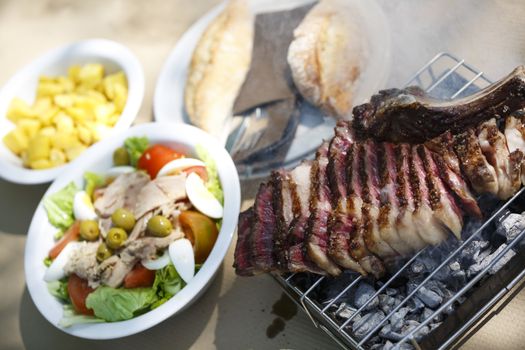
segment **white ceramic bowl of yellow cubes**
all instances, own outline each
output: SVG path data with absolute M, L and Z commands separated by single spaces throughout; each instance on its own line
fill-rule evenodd
M 24 167 L 22 159 L 10 150 L 2 141 L 5 135 L 14 129 L 16 125 L 7 118 L 7 114 L 10 104 L 14 98 L 19 98 L 32 105 L 36 97 L 38 81 L 41 76 L 67 76 L 69 67 L 76 65 L 84 65 L 92 63 L 102 64 L 106 74 L 111 74 L 121 71 L 125 74 L 127 81 L 127 99 L 121 113 L 113 127 L 105 130 L 104 137 L 110 137 L 113 133 L 126 129 L 132 124 L 138 113 L 144 96 L 144 75 L 142 67 L 135 55 L 126 47 L 113 41 L 102 39 L 93 39 L 77 42 L 58 48 L 49 52 L 22 69 L 3 86 L 0 91 L 0 177 L 12 182 L 23 184 L 34 184 L 50 182 L 70 166 L 74 166 L 75 161 L 59 166 L 47 169 L 37 170 Z

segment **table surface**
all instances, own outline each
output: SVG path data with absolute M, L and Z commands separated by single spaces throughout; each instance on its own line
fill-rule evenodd
M 0 180 L 0 280 L 2 287 L 0 302 L 0 349 L 28 348 L 33 349 L 187 349 L 269 349 L 286 348 L 309 349 L 337 349 L 335 343 L 321 331 L 316 329 L 301 310 L 296 312 L 270 277 L 237 278 L 232 270 L 233 244 L 212 286 L 191 308 L 151 329 L 133 336 L 113 341 L 88 341 L 72 337 L 56 329 L 43 318 L 33 304 L 25 286 L 23 270 L 23 256 L 27 229 L 34 210 L 48 185 L 20 186 Z M 62 0 L 0 0 L 0 84 L 4 84 L 13 73 L 49 49 L 78 39 L 102 37 L 119 41 L 135 52 L 144 67 L 146 79 L 146 94 L 137 123 L 152 120 L 152 100 L 155 82 L 164 61 L 182 33 L 195 21 L 216 4 L 218 0 L 158 0 L 142 1 L 108 0 L 84 1 Z M 400 1 L 377 0 L 385 11 L 391 30 L 392 46 L 391 61 L 392 66 L 388 86 L 400 86 L 421 66 L 438 52 L 448 50 L 495 78 L 502 76 L 524 60 L 525 52 L 525 3 L 519 0 L 503 1 L 404 0 Z M 525 291 L 521 293 L 464 345 L 463 349 L 520 349 L 525 339 L 522 328 L 525 323 Z M 252 199 L 256 183 L 242 183 L 244 206 Z M 288 304 L 290 309 L 285 316 L 275 304 L 281 300 L 279 305 Z

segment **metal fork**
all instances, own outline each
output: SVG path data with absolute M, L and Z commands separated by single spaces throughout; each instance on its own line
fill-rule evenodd
M 232 157 L 238 153 L 253 148 L 259 141 L 263 135 L 266 128 L 262 126 L 266 117 L 261 108 L 257 107 L 251 115 L 247 116 L 241 116 L 238 118 L 242 118 L 240 125 L 233 130 L 228 137 L 226 147 Z

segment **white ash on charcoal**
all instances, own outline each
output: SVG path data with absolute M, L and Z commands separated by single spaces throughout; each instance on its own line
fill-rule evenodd
M 467 271 L 467 277 L 471 277 L 476 275 L 492 263 L 495 258 L 507 247 L 507 244 L 503 244 L 494 251 L 494 252 L 483 257 L 483 259 L 479 259 L 476 263 L 470 266 Z M 516 254 L 511 248 L 489 269 L 489 273 L 493 274 L 506 264 L 510 259 L 516 255 Z
M 379 302 L 378 296 L 374 297 L 371 301 L 369 301 L 376 292 L 376 290 L 369 284 L 365 282 L 359 283 L 359 285 L 355 293 L 353 303 L 356 308 L 360 308 L 366 304 L 363 310 L 365 311 L 374 309 L 378 306 Z
M 511 241 L 519 235 L 525 228 L 525 212 L 521 214 L 514 213 L 510 213 L 499 220 L 497 229 L 496 233 L 506 239 L 507 242 Z
M 353 323 L 351 328 L 354 335 L 359 339 L 363 338 L 365 336 L 381 322 L 385 318 L 385 314 L 381 311 L 371 312 L 363 316 L 358 320 Z
M 331 309 L 334 316 L 343 321 L 354 317 L 345 330 L 358 339 L 362 339 L 403 301 L 411 293 L 417 289 L 414 296 L 403 305 L 381 326 L 379 330 L 367 343 L 368 349 L 394 349 L 396 343 L 422 323 L 427 323 L 414 336 L 418 342 L 442 324 L 446 317 L 454 313 L 458 306 L 464 302 L 468 296 L 461 296 L 439 314 L 428 320 L 441 305 L 451 299 L 465 284 L 493 262 L 497 255 L 504 250 L 513 239 L 525 229 L 525 215 L 509 214 L 497 223 L 497 231 L 491 235 L 484 234 L 469 243 L 452 259 L 448 263 L 438 270 L 443 261 L 450 256 L 450 252 L 458 248 L 461 242 L 447 241 L 444 245 L 428 249 L 415 259 L 398 278 L 369 302 L 370 298 L 383 286 L 385 281 L 375 281 L 368 279 L 362 281 L 345 293 Z M 330 286 L 323 296 L 323 301 L 332 300 L 351 282 L 355 275 L 344 275 L 343 279 L 328 279 Z M 510 249 L 488 272 L 495 273 L 517 253 Z M 405 263 L 401 261 L 389 269 L 392 273 Z M 411 344 L 401 344 L 398 349 L 413 349 Z M 432 279 L 420 286 L 429 274 L 434 274 Z M 356 310 L 366 304 L 366 306 L 360 313 L 354 316 Z
M 357 310 L 343 302 L 344 303 L 341 303 L 337 310 L 335 312 L 335 316 L 345 319 L 347 319 L 353 316 Z M 360 317 L 359 313 L 358 315 L 354 317 L 354 322 L 358 320 Z

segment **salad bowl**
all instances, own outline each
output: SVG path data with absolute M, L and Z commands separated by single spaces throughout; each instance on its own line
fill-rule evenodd
M 0 90 L 0 140 L 15 127 L 15 125 L 8 120 L 6 115 L 11 101 L 17 97 L 31 103 L 35 98 L 39 77 L 43 75 L 51 76 L 66 75 L 70 66 L 91 63 L 99 63 L 103 65 L 107 73 L 123 71 L 127 79 L 128 85 L 128 94 L 126 104 L 115 126 L 110 129 L 109 136 L 116 132 L 127 129 L 133 122 L 137 115 L 143 100 L 145 86 L 143 69 L 136 56 L 126 47 L 116 42 L 104 39 L 90 39 L 69 44 L 50 51 L 23 68 L 14 75 Z M 12 182 L 23 184 L 34 184 L 50 182 L 60 174 L 70 163 L 52 168 L 40 170 L 29 169 L 24 167 L 21 159 L 14 154 L 0 141 L 0 177 Z
M 28 233 L 24 259 L 26 283 L 31 297 L 38 309 L 47 320 L 61 330 L 75 336 L 91 339 L 109 339 L 127 336 L 147 329 L 178 313 L 187 307 L 203 293 L 212 280 L 220 266 L 230 245 L 237 223 L 237 219 L 240 208 L 240 188 L 238 176 L 234 164 L 226 150 L 211 136 L 199 129 L 185 124 L 167 123 L 149 123 L 138 125 L 103 140 L 91 147 L 75 161 L 75 166 L 69 167 L 51 185 L 36 209 Z M 66 328 L 60 325 L 63 314 L 63 304 L 49 292 L 45 277 L 47 268 L 43 262 L 47 257 L 48 253 L 55 243 L 53 237 L 57 230 L 50 222 L 44 206 L 45 199 L 74 182 L 78 188 L 82 187 L 85 172 L 102 174 L 112 167 L 114 150 L 120 147 L 129 137 L 146 137 L 151 144 L 159 144 L 171 147 L 191 157 L 196 155 L 196 147 L 205 150 L 208 156 L 215 164 L 220 185 L 224 196 L 222 221 L 216 241 L 209 255 L 196 274 L 181 290 L 159 306 L 125 321 L 76 324 Z

